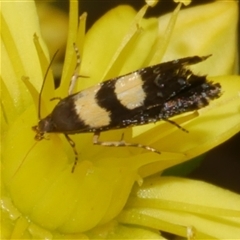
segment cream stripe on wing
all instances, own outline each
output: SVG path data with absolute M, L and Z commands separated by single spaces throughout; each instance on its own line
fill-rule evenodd
M 78 116 L 85 124 L 92 128 L 100 128 L 109 125 L 111 120 L 109 112 L 102 108 L 98 105 L 95 99 L 95 97 L 97 93 L 101 87 L 99 84 L 88 89 L 82 91 L 78 94 L 75 97 L 75 109 Z
M 117 98 L 121 103 L 122 105 L 131 110 L 136 108 L 142 106 L 144 101 L 146 97 L 146 93 L 144 91 L 142 87 L 143 83 L 141 76 L 138 73 L 134 72 L 134 73 L 124 76 L 118 79 L 115 84 L 115 93 Z

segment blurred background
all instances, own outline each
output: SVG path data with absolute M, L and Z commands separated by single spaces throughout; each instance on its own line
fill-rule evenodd
M 197 159 L 198 163 L 194 170 L 185 172 L 184 174 L 193 179 L 199 179 L 217 185 L 235 192 L 240 193 L 240 132 L 226 142 L 213 149 Z M 61 49 L 55 60 L 53 67 L 56 84 L 56 88 L 59 84 L 64 57 L 68 26 L 68 22 L 69 0 L 62 0 L 46 1 L 36 0 L 36 3 L 40 20 L 41 30 L 50 52 L 51 56 L 54 54 L 57 49 Z M 87 23 L 87 30 L 91 27 L 94 22 L 110 9 L 121 4 L 128 4 L 138 10 L 143 6 L 144 0 L 87 0 L 79 2 L 79 13 L 88 12 Z M 159 16 L 162 14 L 172 11 L 176 5 L 172 0 L 166 0 L 164 1 L 160 1 L 156 7 L 152 8 L 147 12 L 146 17 Z M 191 6 L 202 4 L 212 1 L 194 0 Z M 171 175 L 173 171 L 171 169 L 165 173 Z M 183 170 L 184 166 L 179 167 Z M 190 162 L 185 164 L 191 164 L 191 160 Z

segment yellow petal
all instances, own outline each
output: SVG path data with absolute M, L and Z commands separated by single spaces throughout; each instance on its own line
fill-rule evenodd
M 238 5 L 237 1 L 215 1 L 211 3 L 185 9 L 180 12 L 171 38 L 169 44 L 169 46 L 163 59 L 163 61 L 167 61 L 186 56 L 198 55 L 202 56 L 212 54 L 212 57 L 208 60 L 191 68 L 209 75 L 226 75 L 236 73 L 238 68 L 237 61 L 237 37 L 238 15 Z M 164 38 L 165 32 L 170 16 L 169 14 L 159 17 L 159 33 L 160 37 Z
M 118 221 L 113 221 L 105 225 L 101 226 L 100 226 L 86 233 L 90 240 L 91 239 L 102 239 L 100 238 L 109 239 L 162 239 L 160 240 L 166 239 L 161 236 L 160 235 L 158 230 L 148 229 L 144 228 L 140 228 L 136 226 L 125 225 L 117 222 Z
M 141 187 L 135 187 L 127 204 L 124 211 L 119 215 L 118 220 L 124 224 L 131 224 L 144 226 L 151 229 L 159 229 L 163 231 L 174 233 L 178 235 L 187 237 L 187 226 L 193 226 L 196 230 L 196 239 L 208 238 L 227 239 L 237 239 L 240 234 L 240 197 L 239 195 L 203 182 L 185 179 L 170 177 L 151 177 L 145 181 Z
M 31 98 L 27 91 L 26 87 L 22 80 L 23 75 L 29 77 L 33 85 L 38 89 L 40 88 L 42 80 L 42 75 L 33 41 L 33 36 L 36 32 L 40 37 L 40 33 L 37 15 L 34 1 L 30 1 L 26 2 L 15 2 L 5 1 L 1 3 L 1 17 L 2 21 L 1 26 L 1 62 L 5 64 L 1 69 L 1 78 L 13 100 L 14 106 L 17 110 L 18 114 L 24 111 L 32 102 Z M 11 107 L 5 100 L 4 105 L 4 109 L 6 116 L 11 115 Z

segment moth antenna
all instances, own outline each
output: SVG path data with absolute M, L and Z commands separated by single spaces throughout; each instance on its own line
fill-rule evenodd
M 59 48 L 54 54 L 49 64 L 45 74 L 44 77 L 42 85 L 40 90 L 38 102 L 39 103 L 38 106 L 38 118 L 39 120 L 43 119 L 41 117 L 41 101 L 43 89 L 46 81 L 47 76 L 51 67 L 56 56 L 59 51 Z

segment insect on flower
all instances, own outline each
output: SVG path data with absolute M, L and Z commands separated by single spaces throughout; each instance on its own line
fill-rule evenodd
M 75 147 L 75 143 L 70 139 L 69 134 L 93 132 L 93 144 L 105 146 L 125 147 L 126 146 L 143 148 L 153 152 L 160 153 L 157 149 L 138 143 L 128 143 L 123 140 L 104 142 L 99 141 L 100 132 L 110 130 L 142 125 L 163 120 L 171 123 L 185 131 L 187 131 L 169 118 L 185 112 L 196 110 L 208 105 L 209 101 L 219 97 L 221 93 L 221 87 L 219 83 L 214 83 L 207 81 L 206 76 L 199 76 L 194 74 L 187 66 L 198 63 L 207 59 L 210 55 L 201 57 L 197 56 L 183 58 L 140 69 L 125 75 L 108 80 L 76 93 L 72 94 L 73 85 L 75 81 L 79 76 L 77 73 L 80 65 L 80 57 L 78 49 L 74 43 L 74 47 L 77 57 L 77 62 L 76 66 L 69 89 L 69 96 L 60 100 L 51 113 L 43 119 L 39 113 L 39 122 L 33 129 L 36 133 L 35 140 L 42 140 L 45 133 L 63 133 L 75 152 L 75 162 L 71 172 L 73 172 L 78 160 L 78 154 Z M 39 109 L 41 99 L 42 89 L 39 96 Z

